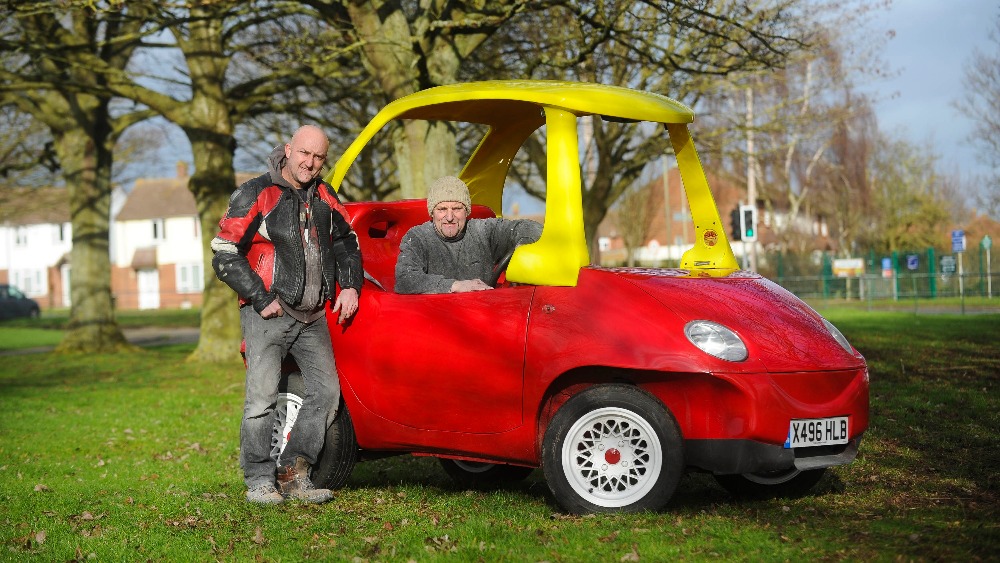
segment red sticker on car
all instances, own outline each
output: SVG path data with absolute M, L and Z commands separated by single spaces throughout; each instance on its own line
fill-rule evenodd
M 718 234 L 715 230 L 709 229 L 703 233 L 703 239 L 706 245 L 710 247 L 715 245 L 718 240 Z

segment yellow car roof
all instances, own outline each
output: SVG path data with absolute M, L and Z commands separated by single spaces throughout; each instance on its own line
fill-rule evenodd
M 694 110 L 677 101 L 662 95 L 609 85 L 561 81 L 511 80 L 463 83 L 441 86 L 417 92 L 391 102 L 378 113 L 338 160 L 327 177 L 330 184 L 339 188 L 347 170 L 373 136 L 393 119 L 415 119 L 466 122 L 496 126 L 532 116 L 538 116 L 536 128 L 544 122 L 539 107 L 558 107 L 575 115 L 598 115 L 619 120 L 649 121 L 663 123 L 691 123 L 694 118 Z
M 545 285 L 576 285 L 579 268 L 590 263 L 584 232 L 576 119 L 590 114 L 612 121 L 643 121 L 664 124 L 669 134 L 695 223 L 696 245 L 684 254 L 680 265 L 703 275 L 723 275 L 738 268 L 686 124 L 694 121 L 694 110 L 664 95 L 609 85 L 561 81 L 511 80 L 451 84 L 420 91 L 391 102 L 375 115 L 326 175 L 326 180 L 338 191 L 351 165 L 367 143 L 393 119 L 438 120 L 486 125 L 489 129 L 459 175 L 469 187 L 473 203 L 487 205 L 500 216 L 502 192 L 510 164 L 526 138 L 543 125 L 547 126 L 548 157 L 546 213 L 541 240 L 518 248 L 508 268 L 508 280 Z

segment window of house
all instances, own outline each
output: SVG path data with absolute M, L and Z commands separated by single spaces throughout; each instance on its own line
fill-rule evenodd
M 195 240 L 200 238 L 200 223 L 198 218 L 194 216 L 193 221 L 193 225 L 194 229 L 193 232 Z
M 598 242 L 599 250 L 603 252 L 610 250 L 611 245 L 611 241 L 609 237 L 599 237 Z
M 46 286 L 46 281 L 43 277 L 43 271 L 39 269 L 30 270 L 27 269 L 23 270 L 13 270 L 11 273 L 11 279 L 12 285 L 19 287 L 25 294 L 32 297 L 45 295 L 47 291 Z
M 176 269 L 177 281 L 177 289 L 178 293 L 195 293 L 203 291 L 204 287 L 203 271 L 201 263 L 188 263 L 186 264 L 178 264 Z
M 26 227 L 20 226 L 15 228 L 15 246 L 26 246 L 28 237 L 27 236 L 27 231 Z
M 165 227 L 163 219 L 153 219 L 152 222 L 152 232 L 154 241 L 161 241 L 165 240 Z

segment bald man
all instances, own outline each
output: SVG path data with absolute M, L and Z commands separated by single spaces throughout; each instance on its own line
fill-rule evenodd
M 268 172 L 241 185 L 231 196 L 228 210 L 220 222 L 220 231 L 212 242 L 214 269 L 218 277 L 239 295 L 241 324 L 246 348 L 245 403 L 240 435 L 240 461 L 250 503 L 275 505 L 289 498 L 314 504 L 331 500 L 331 490 L 315 488 L 308 474 L 324 444 L 326 430 L 334 420 L 340 400 L 340 390 L 325 312 L 338 284 L 341 286 L 331 310 L 343 324 L 356 312 L 363 275 L 360 250 L 347 213 L 333 189 L 319 178 L 330 145 L 327 136 L 318 127 L 307 125 L 298 129 L 287 144 L 275 148 L 268 159 Z M 306 393 L 289 439 L 277 463 L 271 456 L 271 439 L 283 357 L 292 353 L 302 373 Z

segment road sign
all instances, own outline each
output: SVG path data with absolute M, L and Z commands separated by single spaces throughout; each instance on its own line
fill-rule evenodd
M 892 262 L 891 258 L 882 258 L 882 272 L 883 278 L 893 278 Z
M 982 240 L 981 243 L 982 248 L 988 250 L 991 248 L 992 244 L 992 240 L 990 236 L 989 235 L 985 235 Z
M 910 254 L 906 256 L 906 264 L 908 270 L 917 270 L 919 267 L 919 256 L 915 254 Z
M 965 235 L 964 230 L 952 230 L 952 251 L 957 253 L 958 252 L 964 252 L 966 249 L 966 239 Z
M 860 258 L 851 258 L 849 259 L 834 259 L 832 268 L 835 276 L 840 277 L 857 277 L 864 274 L 864 261 Z
M 941 269 L 943 273 L 948 274 L 954 273 L 956 270 L 956 261 L 955 257 L 950 255 L 946 255 L 941 257 Z

